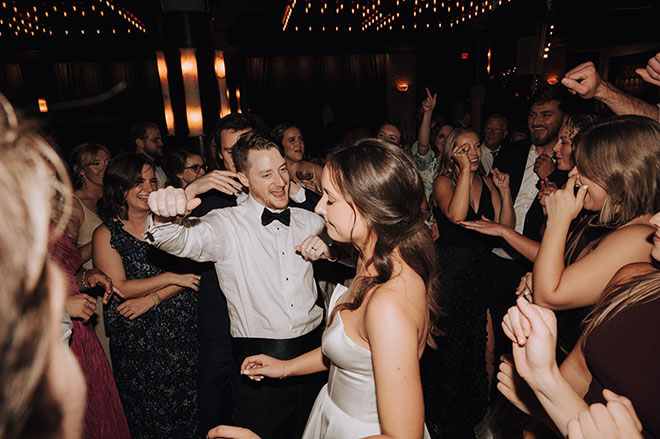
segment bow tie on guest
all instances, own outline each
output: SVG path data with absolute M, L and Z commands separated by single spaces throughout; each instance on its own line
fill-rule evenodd
M 290 226 L 290 209 L 288 208 L 279 213 L 273 212 L 266 208 L 264 208 L 261 217 L 262 226 L 266 226 L 272 222 L 276 220 L 280 221 L 283 225 Z

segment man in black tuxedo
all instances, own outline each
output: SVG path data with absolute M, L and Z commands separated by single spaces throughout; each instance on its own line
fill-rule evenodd
M 537 198 L 540 181 L 547 178 L 561 187 L 567 179 L 567 172 L 556 169 L 552 150 L 557 140 L 565 112 L 564 106 L 568 96 L 564 89 L 556 86 L 538 91 L 532 98 L 528 119 L 528 127 L 531 134 L 530 139 L 511 144 L 501 150 L 494 162 L 493 167 L 510 175 L 510 185 L 516 216 L 516 231 L 539 242 L 541 237 L 540 231 L 544 221 L 543 213 Z M 491 294 L 491 310 L 496 336 L 496 357 L 510 344 L 502 332 L 499 324 L 509 306 L 513 306 L 515 301 L 514 293 L 522 276 L 532 268 L 532 263 L 524 258 L 502 240 L 502 247 L 493 250 L 494 255 L 493 259 L 494 289 Z
M 226 298 L 220 288 L 216 271 L 212 263 L 205 263 L 200 282 L 198 324 L 200 347 L 198 368 L 198 399 L 201 436 L 205 436 L 210 429 L 221 424 L 233 424 L 233 406 L 232 383 L 235 371 L 229 318 Z M 212 181 L 238 186 L 237 181 L 229 175 L 236 172 L 233 156 L 233 148 L 241 135 L 257 129 L 257 122 L 247 114 L 233 113 L 222 118 L 213 129 L 217 148 L 218 159 L 225 169 L 212 171 L 201 178 Z M 198 196 L 203 201 L 190 215 L 196 217 L 201 217 L 213 210 L 236 206 L 245 202 L 248 198 L 247 189 L 243 187 L 237 195 L 229 195 L 213 189 Z M 312 211 L 319 197 L 314 193 L 295 186 L 290 191 L 290 205 Z

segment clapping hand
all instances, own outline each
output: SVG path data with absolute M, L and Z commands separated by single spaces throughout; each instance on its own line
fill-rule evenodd
M 502 324 L 504 332 L 512 342 L 513 354 L 517 372 L 533 389 L 540 388 L 539 382 L 548 377 L 552 376 L 557 369 L 555 357 L 555 349 L 557 334 L 557 328 L 555 315 L 551 310 L 529 303 L 525 298 L 519 296 L 514 307 L 511 307 L 505 316 Z

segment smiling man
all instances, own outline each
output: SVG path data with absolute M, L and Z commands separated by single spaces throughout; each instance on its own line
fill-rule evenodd
M 282 359 L 293 358 L 319 346 L 322 329 L 323 311 L 317 304 L 317 292 L 311 263 L 295 253 L 295 246 L 301 244 L 308 236 L 320 234 L 324 227 L 324 220 L 314 213 L 301 209 L 288 207 L 289 176 L 282 150 L 271 140 L 258 132 L 249 132 L 239 137 L 233 149 L 232 159 L 237 171 L 234 175 L 249 191 L 249 198 L 238 206 L 213 210 L 200 219 L 181 219 L 199 204 L 198 195 L 209 188 L 191 183 L 185 190 L 169 188 L 154 192 L 148 202 L 155 216 L 148 223 L 145 235 L 152 244 L 172 254 L 202 262 L 211 260 L 215 265 L 220 285 L 227 299 L 236 360 L 239 365 L 246 356 L 263 353 Z M 253 382 L 237 375 L 234 389 L 234 408 L 236 425 L 249 428 L 265 438 L 300 438 L 315 397 L 325 381 L 325 375 L 312 376 L 273 381 Z M 241 185 L 236 180 L 235 185 L 222 183 L 215 188 L 226 193 Z

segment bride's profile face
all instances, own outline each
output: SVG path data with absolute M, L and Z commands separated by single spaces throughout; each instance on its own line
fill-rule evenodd
M 346 200 L 339 189 L 336 185 L 331 177 L 332 170 L 327 164 L 324 168 L 322 178 L 323 192 L 322 197 L 315 208 L 315 212 L 319 214 L 325 219 L 328 235 L 334 240 L 338 242 L 353 242 L 359 246 L 366 241 L 368 234 L 368 227 L 364 219 L 357 209 Z

